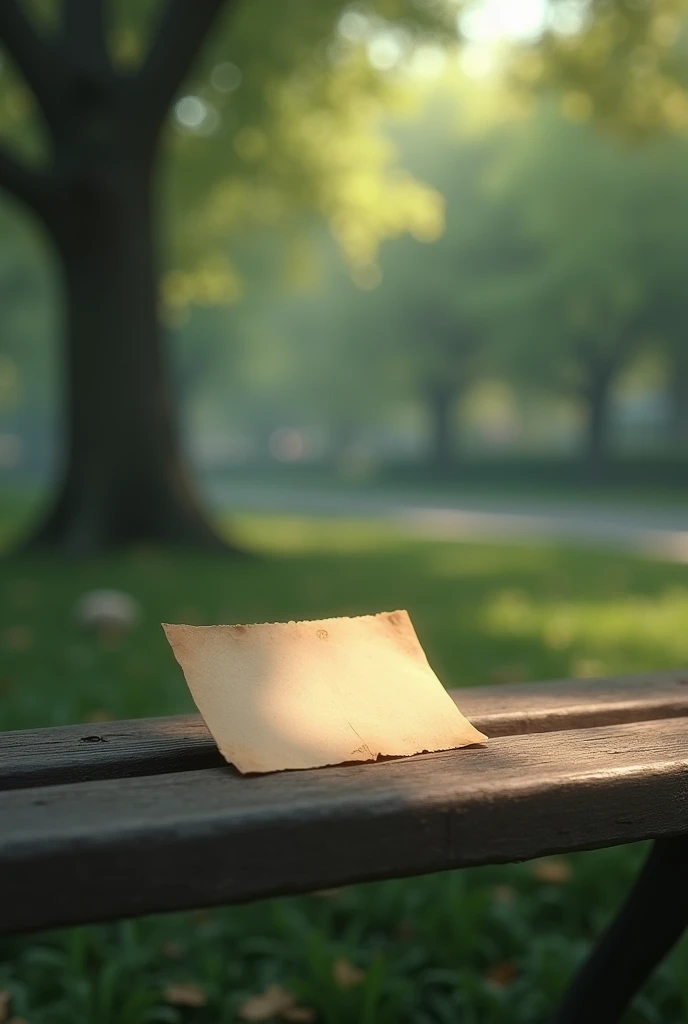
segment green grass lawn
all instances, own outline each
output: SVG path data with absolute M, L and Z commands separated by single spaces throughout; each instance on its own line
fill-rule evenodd
M 446 685 L 472 685 L 685 666 L 688 661 L 688 569 L 615 554 L 541 546 L 412 542 L 367 523 L 255 517 L 234 523 L 235 534 L 256 556 L 238 560 L 142 550 L 81 564 L 34 557 L 7 558 L 0 572 L 0 729 L 185 711 L 192 707 L 185 685 L 160 631 L 159 621 L 244 622 L 409 608 L 432 664 Z M 638 847 L 371 885 L 248 906 L 65 931 L 0 942 L 0 991 L 11 995 L 9 1014 L 35 1024 L 142 1024 L 155 1021 L 219 1024 L 246 1019 L 311 1021 L 338 1024 L 541 1024 L 584 950 L 619 901 L 644 851 Z M 688 946 L 684 943 L 659 973 L 628 1018 L 629 1024 L 677 1024 L 688 1019 Z M 74 604 L 86 590 L 105 587 L 122 589 L 136 597 L 143 611 L 139 625 L 122 638 L 84 634 L 74 619 Z M 296 1000 L 280 1016 L 266 1016 L 268 1005 L 246 1002 L 272 985 L 282 986 Z

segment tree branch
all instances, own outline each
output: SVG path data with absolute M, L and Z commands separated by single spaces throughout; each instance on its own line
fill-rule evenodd
M 0 0 L 0 41 L 34 93 L 39 104 L 49 124 L 54 125 L 56 118 L 55 113 L 60 76 L 56 67 L 54 47 L 47 41 L 39 36 L 28 21 L 17 0 Z
M 0 189 L 4 190 L 44 217 L 48 217 L 50 206 L 50 180 L 48 176 L 33 169 L 19 160 L 4 147 L 0 145 Z
M 159 128 L 179 87 L 189 71 L 222 8 L 236 3 L 236 0 L 168 0 L 147 58 L 136 77 L 136 84 L 141 113 L 147 124 Z

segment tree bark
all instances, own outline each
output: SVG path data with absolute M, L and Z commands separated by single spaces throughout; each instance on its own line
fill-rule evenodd
M 0 39 L 32 88 L 52 141 L 53 159 L 48 171 L 35 172 L 4 150 L 0 151 L 0 184 L 41 217 L 52 235 L 61 265 L 65 297 L 65 350 L 66 434 L 64 466 L 55 502 L 26 545 L 47 545 L 86 555 L 121 544 L 148 541 L 220 548 L 224 546 L 196 504 L 182 457 L 157 312 L 158 280 L 151 185 L 154 159 L 165 113 L 222 8 L 230 8 L 235 0 L 166 0 L 148 57 L 135 75 L 117 73 L 110 63 L 105 38 L 105 12 L 102 0 L 64 0 L 56 33 L 37 32 L 16 0 L 0 0 Z
M 454 463 L 455 455 L 454 409 L 455 395 L 455 389 L 443 382 L 433 384 L 429 389 L 428 396 L 431 425 L 430 455 L 433 468 L 441 475 L 449 474 Z
M 121 153 L 113 173 L 80 180 L 60 208 L 59 217 L 52 226 L 64 280 L 66 427 L 64 467 L 54 503 L 28 544 L 61 548 L 82 556 L 125 543 L 150 542 L 221 547 L 221 542 L 197 506 L 182 458 L 157 311 L 158 291 L 151 190 L 151 168 L 145 160 L 126 162 Z

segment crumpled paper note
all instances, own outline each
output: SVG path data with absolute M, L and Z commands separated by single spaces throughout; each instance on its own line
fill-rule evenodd
M 482 743 L 486 739 L 460 712 L 430 667 L 406 610 L 373 615 L 307 621 L 245 625 L 198 626 L 162 624 L 196 704 L 222 755 L 242 772 L 264 772 L 315 767 L 375 759 L 380 755 L 400 756 Z

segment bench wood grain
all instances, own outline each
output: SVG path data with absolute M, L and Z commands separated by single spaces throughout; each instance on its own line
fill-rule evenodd
M 0 735 L 0 790 L 62 783 L 196 770 L 221 766 L 224 762 L 199 715 L 119 721 L 91 725 L 77 725 L 55 728 L 16 731 Z M 491 737 L 592 727 L 683 716 L 688 716 L 688 671 L 595 679 L 471 688 L 450 691 L 464 713 L 481 730 Z
M 465 866 L 521 860 L 549 853 L 617 844 L 688 831 L 688 717 L 501 737 L 482 747 L 363 765 L 241 778 L 230 766 L 0 792 L 0 930 L 7 932 L 247 900 L 381 878 L 403 876 Z

